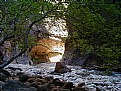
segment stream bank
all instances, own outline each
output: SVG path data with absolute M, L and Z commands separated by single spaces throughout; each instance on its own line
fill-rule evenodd
M 121 91 L 121 74 L 113 73 L 114 74 L 107 76 L 109 75 L 104 75 L 104 73 L 100 71 L 84 69 L 82 67 L 78 66 L 68 66 L 67 64 L 67 67 L 71 69 L 71 72 L 69 72 L 62 74 L 57 73 L 53 73 L 55 68 L 55 63 L 43 63 L 39 64 L 35 66 L 26 65 L 18 64 L 12 64 L 8 65 L 5 69 L 6 70 L 13 76 L 20 74 L 24 74 L 30 77 L 34 77 L 38 76 L 44 78 L 52 77 L 52 79 L 57 79 L 61 82 L 72 82 L 70 83 L 74 85 L 70 87 L 72 88 L 71 89 L 73 89 L 77 87 L 79 87 L 78 89 L 80 88 L 81 90 L 82 88 L 86 89 L 83 91 Z M 70 90 L 69 89 L 68 87 L 67 90 L 63 90 L 65 91 L 72 91 Z M 80 91 L 80 90 L 71 90 L 73 91 Z M 48 90 L 51 91 L 56 91 L 54 90 Z M 81 88 L 79 86 L 83 86 Z M 40 91 L 42 90 L 38 90 L 36 91 Z M 44 91 L 43 89 L 42 91 Z

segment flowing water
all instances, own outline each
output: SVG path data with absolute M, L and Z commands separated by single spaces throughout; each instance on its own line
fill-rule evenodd
M 49 38 L 52 38 L 50 39 L 59 40 L 61 43 L 62 40 L 60 39 L 64 37 L 65 39 L 68 35 L 68 33 L 66 27 L 66 22 L 64 20 L 60 19 L 56 21 L 52 22 L 51 19 L 48 18 L 48 22 L 49 20 L 48 24 L 46 24 L 45 28 L 46 26 L 47 30 L 49 30 L 49 32 L 55 36 Z M 63 43 L 60 45 L 57 44 L 56 46 L 53 46 L 52 50 L 55 52 L 61 53 L 61 54 L 54 56 L 50 58 L 49 58 L 51 62 L 56 62 L 60 61 L 64 53 L 65 49 L 65 43 Z

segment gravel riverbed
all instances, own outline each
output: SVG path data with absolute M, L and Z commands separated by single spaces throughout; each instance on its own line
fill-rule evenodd
M 67 64 L 67 67 L 71 69 L 71 72 L 69 72 L 62 74 L 53 73 L 55 68 L 56 63 L 42 63 L 40 64 L 39 64 L 35 66 L 26 65 L 18 64 L 10 64 L 4 69 L 6 69 L 14 75 L 19 73 L 21 73 L 19 72 L 24 73 L 28 75 L 33 76 L 39 75 L 45 77 L 53 76 L 54 78 L 58 78 L 63 81 L 70 82 L 74 82 L 72 83 L 76 86 L 80 83 L 85 83 L 86 88 L 88 88 L 88 91 L 97 91 L 96 88 L 99 88 L 100 90 L 101 91 L 121 91 L 121 74 L 117 73 L 112 74 L 114 75 L 107 76 L 109 75 L 104 75 L 103 72 L 99 71 L 84 69 L 83 69 L 79 66 L 68 66 Z M 11 70 L 11 68 L 15 68 L 15 71 Z

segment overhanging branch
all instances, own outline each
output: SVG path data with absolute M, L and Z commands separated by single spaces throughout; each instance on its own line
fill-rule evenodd
M 54 8 L 47 12 L 43 14 L 41 18 L 32 22 L 29 26 L 29 29 L 31 29 L 34 24 L 42 20 L 48 16 L 50 14 L 56 10 L 57 10 L 57 9 L 60 4 L 60 3 L 57 5 L 58 6 Z
M 8 65 L 9 64 L 15 59 L 20 56 L 24 53 L 26 53 L 24 52 L 28 49 L 26 49 L 22 51 L 17 55 L 13 57 L 7 61 L 0 65 L 0 69 L 1 69 Z
M 50 14 L 56 10 L 57 10 L 57 9 L 60 4 L 60 3 L 57 5 L 58 6 L 49 11 L 44 14 L 43 15 L 40 19 L 37 20 L 32 22 L 29 26 L 27 32 L 26 30 L 26 35 L 24 41 L 25 45 L 25 49 L 15 56 L 14 56 L 2 64 L 0 65 L 0 69 L 4 68 L 6 66 L 12 62 L 13 61 L 15 61 L 13 60 L 20 56 L 24 53 L 25 53 L 28 47 L 28 35 L 33 25 L 38 22 L 42 20 L 48 16 Z M 13 38 L 15 36 L 10 36 L 5 38 L 4 37 L 4 41 L 3 39 L 0 44 L 1 44 L 8 39 Z
M 0 47 L 6 40 L 16 37 L 14 35 L 10 35 L 4 38 L 4 39 L 0 41 Z

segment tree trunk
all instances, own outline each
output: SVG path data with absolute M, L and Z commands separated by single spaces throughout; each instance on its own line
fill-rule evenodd
M 4 63 L 3 62 L 3 57 L 4 59 L 3 52 L 3 48 L 4 47 L 0 46 L 0 64 Z

